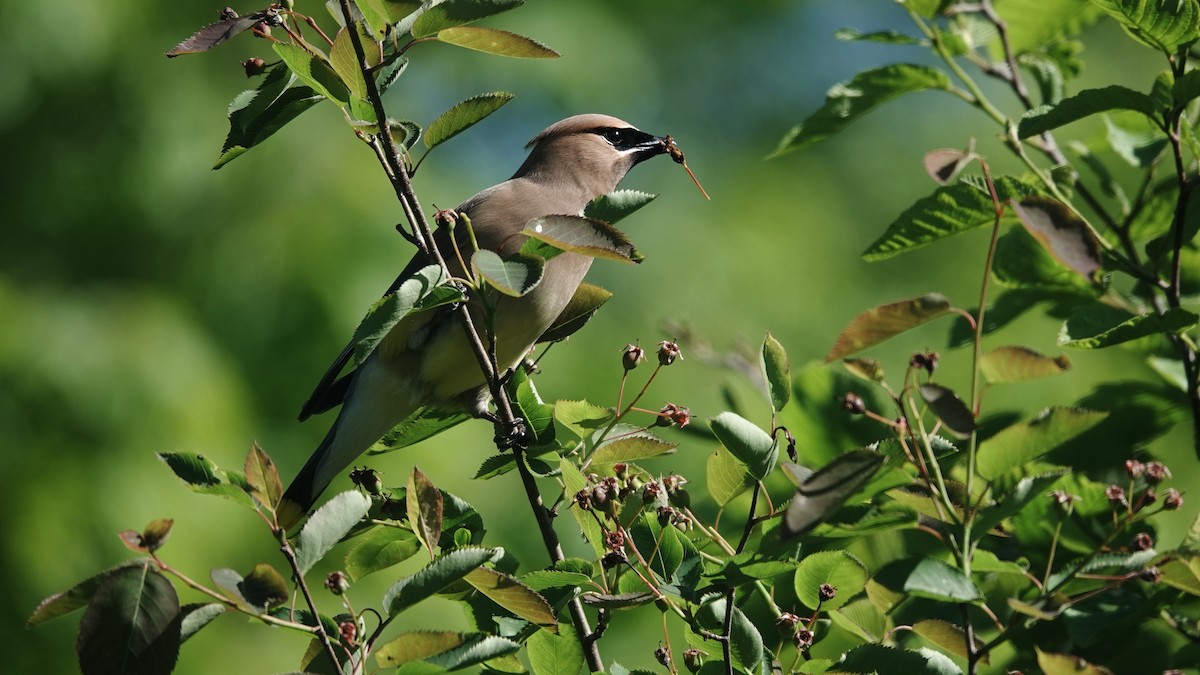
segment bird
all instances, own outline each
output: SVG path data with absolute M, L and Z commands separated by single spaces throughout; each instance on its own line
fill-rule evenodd
M 301 410 L 300 421 L 340 405 L 339 415 L 320 444 L 284 493 L 276 515 L 280 526 L 288 529 L 299 522 L 337 475 L 397 424 L 425 405 L 487 418 L 488 393 L 486 379 L 468 343 L 461 321 L 450 311 L 413 313 L 398 321 L 369 356 L 352 371 L 342 374 L 354 350 L 354 341 L 346 346 L 325 374 Z M 510 179 L 476 193 L 453 210 L 468 217 L 479 247 L 507 256 L 519 250 L 527 237 L 519 234 L 530 220 L 544 216 L 579 215 L 593 199 L 612 192 L 632 167 L 652 157 L 670 153 L 674 145 L 669 136 L 654 136 L 612 116 L 592 113 L 568 117 L 539 132 L 527 145 L 529 154 Z M 501 372 L 516 365 L 565 308 L 591 265 L 591 257 L 569 252 L 548 259 L 541 282 L 523 297 L 502 297 L 495 306 L 496 362 Z M 446 230 L 438 229 L 433 240 L 455 276 L 463 274 Z M 418 252 L 384 295 L 394 293 L 407 278 L 434 261 Z M 463 260 L 470 260 L 471 252 L 461 236 L 457 238 Z M 472 316 L 481 316 L 476 305 Z

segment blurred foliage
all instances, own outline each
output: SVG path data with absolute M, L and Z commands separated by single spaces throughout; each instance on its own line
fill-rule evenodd
M 326 431 L 321 421 L 298 425 L 294 419 L 313 382 L 411 251 L 391 227 L 401 218 L 370 154 L 347 134 L 330 132 L 333 109 L 315 109 L 261 148 L 216 173 L 209 170 L 227 130 L 223 106 L 244 88 L 238 62 L 268 50 L 248 39 L 223 48 L 210 58 L 168 62 L 162 52 L 215 15 L 210 3 L 44 2 L 0 4 L 0 142 L 6 151 L 0 181 L 7 223 L 0 237 L 0 400 L 3 545 L 0 570 L 10 582 L 3 608 L 11 672 L 73 672 L 73 625 L 62 621 L 27 632 L 19 628 L 40 599 L 126 556 L 117 533 L 159 518 L 175 518 L 177 560 L 195 561 L 197 577 L 217 563 L 248 570 L 277 547 L 226 505 L 214 505 L 169 481 L 155 451 L 188 449 L 234 466 L 257 439 L 290 476 Z M 829 37 L 837 29 L 887 30 L 905 25 L 905 16 L 875 3 L 808 2 L 720 3 L 610 1 L 535 2 L 495 23 L 551 42 L 564 56 L 553 62 L 507 62 L 447 47 L 410 86 L 426 95 L 405 102 L 424 121 L 478 90 L 506 89 L 519 97 L 478 128 L 449 142 L 416 178 L 427 207 L 448 206 L 513 172 L 527 138 L 553 120 L 578 112 L 607 112 L 677 139 L 715 201 L 702 203 L 681 171 L 641 168 L 625 186 L 663 194 L 626 228 L 649 260 L 637 270 L 600 263 L 591 278 L 617 293 L 586 330 L 547 356 L 539 386 L 546 397 L 612 401 L 619 376 L 620 346 L 641 337 L 644 344 L 679 334 L 690 360 L 650 394 L 688 404 L 701 417 L 756 396 L 737 374 L 729 349 L 770 329 L 799 364 L 825 355 L 841 327 L 862 308 L 938 288 L 964 307 L 976 298 L 982 231 L 896 261 L 867 266 L 858 255 L 897 213 L 930 188 L 917 169 L 927 149 L 965 144 L 980 122 L 969 109 L 950 110 L 937 92 L 909 98 L 801 156 L 764 163 L 782 130 L 817 108 L 826 88 L 886 59 L 883 46 L 846 44 Z M 492 453 L 489 427 L 470 424 L 377 463 L 389 484 L 399 485 L 413 463 L 484 513 L 505 513 L 515 480 L 471 481 L 472 468 Z M 1075 400 L 1101 382 L 1147 375 L 1137 356 L 1081 353 L 1072 372 L 1036 389 L 989 398 L 994 409 L 1030 409 L 1052 401 Z M 1109 23 L 1084 33 L 1088 62 L 1083 84 L 1125 83 L 1140 90 L 1159 66 Z M 235 620 L 211 628 L 185 648 L 180 673 L 211 672 L 211 665 L 187 654 L 216 645 L 246 673 L 294 669 Z M 491 519 L 492 535 L 530 562 L 544 562 L 525 518 Z M 1006 329 L 1013 340 L 1051 351 L 1057 322 L 1030 314 Z M 675 459 L 683 472 L 703 467 L 706 446 L 692 440 Z M 1166 456 L 1190 457 L 1186 433 L 1159 440 Z M 906 346 L 884 347 L 876 355 L 898 368 L 907 362 Z M 913 333 L 933 349 L 945 346 L 945 328 Z M 1006 166 L 997 140 L 980 137 L 979 151 Z M 1192 499 L 1174 522 L 1178 540 L 1200 501 Z M 613 627 L 611 642 L 639 631 L 629 623 Z M 627 665 L 653 666 L 650 653 L 623 658 Z M 1197 473 L 1177 470 L 1176 484 L 1197 484 Z M 1070 131 L 1085 139 L 1103 129 L 1082 125 Z M 948 365 L 966 362 L 963 350 L 943 356 Z

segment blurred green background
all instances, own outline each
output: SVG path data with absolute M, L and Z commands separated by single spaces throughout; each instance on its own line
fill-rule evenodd
M 200 1 L 80 3 L 46 0 L 0 4 L 0 194 L 5 223 L 0 234 L 0 567 L 9 588 L 2 603 L 6 672 L 73 673 L 76 614 L 28 632 L 21 626 L 41 598 L 130 556 L 114 534 L 163 516 L 177 521 L 165 557 L 199 580 L 220 565 L 244 571 L 264 559 L 280 564 L 272 540 L 257 519 L 229 503 L 189 493 L 153 456 L 159 450 L 200 451 L 225 467 L 238 467 L 252 441 L 260 442 L 290 478 L 326 431 L 331 415 L 299 425 L 294 417 L 320 374 L 411 252 L 392 228 L 401 216 L 371 153 L 350 134 L 332 105 L 320 105 L 257 149 L 217 172 L 209 170 L 226 132 L 225 105 L 246 86 L 239 61 L 271 50 L 247 35 L 209 54 L 166 60 L 162 52 L 216 16 L 219 6 Z M 647 406 L 671 400 L 707 417 L 721 410 L 727 384 L 761 418 L 753 389 L 722 363 L 722 354 L 772 331 L 789 350 L 795 368 L 823 357 L 842 326 L 863 308 L 937 289 L 965 308 L 975 306 L 986 235 L 982 230 L 886 263 L 867 265 L 857 256 L 897 214 L 933 187 L 919 167 L 924 151 L 965 145 L 973 135 L 999 171 L 1015 169 L 985 118 L 938 93 L 905 98 L 810 151 L 767 162 L 762 159 L 786 130 L 820 105 L 824 90 L 868 66 L 927 57 L 917 49 L 839 42 L 830 35 L 839 27 L 908 29 L 904 13 L 890 2 L 786 1 L 739 3 L 537 0 L 486 23 L 542 39 L 564 55 L 551 61 L 511 61 L 435 44 L 415 49 L 408 74 L 386 99 L 391 115 L 426 123 L 454 102 L 483 91 L 508 90 L 518 98 L 484 123 L 440 149 L 423 166 L 415 184 L 426 208 L 447 207 L 512 174 L 535 132 L 569 114 L 603 111 L 677 140 L 714 201 L 704 203 L 682 170 L 663 159 L 638 167 L 624 184 L 663 195 L 623 226 L 649 259 L 638 268 L 599 262 L 590 279 L 617 293 L 584 333 L 551 351 L 538 382 L 544 397 L 614 402 L 621 345 L 673 337 L 663 322 L 686 322 L 685 359 L 654 384 Z M 401 484 L 414 462 L 441 487 L 468 498 L 490 523 L 489 543 L 513 549 L 528 568 L 546 564 L 515 477 L 473 482 L 474 468 L 492 452 L 490 427 L 476 423 L 375 462 L 388 483 Z M 229 615 L 184 646 L 179 672 L 281 672 L 294 669 L 305 640 Z M 989 394 L 989 405 L 1031 413 L 1046 404 L 1074 402 L 1100 380 L 1150 377 L 1134 354 L 1072 352 L 1075 370 L 1053 381 Z M 1160 65 L 1109 24 L 1088 31 L 1086 85 L 1120 83 L 1145 91 Z M 947 324 L 940 323 L 875 350 L 896 373 L 915 349 L 944 349 Z M 1033 315 L 997 337 L 1055 353 L 1056 322 Z M 686 437 L 678 454 L 650 468 L 681 471 L 699 482 L 708 445 Z M 1157 445 L 1176 460 L 1177 485 L 1197 484 L 1188 435 L 1179 430 Z M 463 627 L 455 608 L 432 600 L 407 617 L 408 625 Z M 967 353 L 944 353 L 943 382 L 965 388 Z M 641 652 L 610 649 L 627 666 L 653 667 L 652 642 Z M 385 573 L 358 588 L 358 606 L 374 603 L 388 581 Z M 1170 527 L 1181 533 L 1200 501 L 1192 497 Z M 637 630 L 636 622 L 617 622 L 611 644 Z M 568 548 L 584 550 L 564 525 Z M 318 2 L 298 9 L 325 17 Z M 993 87 L 1000 104 L 1013 99 Z

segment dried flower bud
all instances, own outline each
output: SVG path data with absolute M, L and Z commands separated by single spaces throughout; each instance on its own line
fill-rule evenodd
M 670 655 L 667 649 L 660 645 L 660 646 L 655 649 L 654 654 L 656 660 L 665 667 L 670 667 Z
M 350 581 L 347 575 L 341 571 L 336 571 L 329 574 L 326 578 L 324 584 L 327 589 L 335 595 L 341 595 L 350 588 Z
M 1115 506 L 1128 507 L 1128 501 L 1124 489 L 1115 484 L 1110 484 L 1105 492 L 1108 501 Z
M 1144 551 L 1154 548 L 1154 541 L 1152 536 L 1146 532 L 1138 532 L 1130 546 L 1135 550 Z
M 836 597 L 837 591 L 836 587 L 828 583 L 824 583 L 819 586 L 818 593 L 820 601 L 824 602 L 832 599 Z
M 636 344 L 628 344 L 623 348 L 622 355 L 622 365 L 625 371 L 630 371 L 636 368 L 641 362 L 645 360 L 645 350 Z
M 672 522 L 675 528 L 682 533 L 686 533 L 691 529 L 692 523 L 692 519 L 686 514 L 681 512 L 677 512 L 675 517 Z
M 1079 501 L 1080 497 L 1068 493 L 1062 490 L 1055 490 L 1048 494 L 1054 501 L 1056 505 L 1065 510 L 1069 510 L 1073 502 Z
M 669 366 L 673 364 L 676 359 L 683 359 L 680 349 L 676 342 L 670 341 L 663 341 L 658 343 L 660 348 L 657 353 L 659 363 L 663 366 Z
M 813 645 L 814 635 L 812 631 L 807 628 L 801 628 L 794 633 L 793 638 L 793 642 L 797 649 L 806 650 Z
M 228 6 L 219 11 L 219 18 L 224 21 L 235 19 L 241 16 L 232 8 Z
M 662 484 L 657 481 L 651 481 L 653 482 L 646 483 L 642 491 L 642 501 L 647 504 L 652 502 L 657 501 L 662 492 L 663 488 Z
M 247 78 L 255 77 L 261 74 L 266 70 L 265 61 L 257 56 L 246 60 L 241 63 L 245 74 Z
M 862 398 L 853 392 L 848 392 L 842 397 L 841 405 L 844 409 L 852 414 L 863 414 L 867 408 Z
M 685 666 L 689 672 L 695 674 L 701 669 L 704 663 L 704 653 L 700 650 L 696 648 L 689 648 L 683 652 L 683 659 Z
M 681 428 L 685 427 L 690 423 L 691 417 L 690 409 L 686 407 L 678 406 L 672 403 L 666 403 L 663 408 L 659 410 L 659 417 L 656 423 L 659 426 L 668 426 L 675 425 Z
M 787 612 L 783 612 L 777 617 L 775 622 L 778 627 L 790 631 L 801 621 L 800 617 L 792 613 Z
M 1145 507 L 1153 504 L 1158 501 L 1158 497 L 1156 491 L 1153 487 L 1148 487 L 1143 493 L 1138 503 L 1138 510 Z
M 680 489 L 683 485 L 688 483 L 687 479 L 680 475 L 676 474 L 670 474 L 662 478 L 662 483 L 669 493 Z
M 585 511 L 590 511 L 592 507 L 591 500 L 591 492 L 587 489 L 578 491 L 572 499 L 579 508 Z
M 625 543 L 625 537 L 623 533 L 619 531 L 609 531 L 605 533 L 605 544 L 607 548 L 613 551 L 618 551 L 623 550 Z
M 274 6 L 270 6 L 265 12 L 264 22 L 270 26 L 279 26 L 283 25 L 283 18 L 280 13 L 278 7 Z
M 369 468 L 365 467 L 361 469 L 354 468 L 350 471 L 349 477 L 352 483 L 364 489 L 369 494 L 378 496 L 382 494 L 383 490 L 382 481 L 378 472 Z
M 341 639 L 344 643 L 351 646 L 355 645 L 357 640 L 358 626 L 354 621 L 343 621 L 338 624 L 339 631 Z
M 609 492 L 605 485 L 598 485 L 592 489 L 590 497 L 593 504 L 597 506 L 604 506 L 609 500 Z
M 910 366 L 914 368 L 918 368 L 926 370 L 929 375 L 932 375 L 938 364 L 939 353 L 930 351 L 914 354 L 910 360 Z
M 1156 485 L 1172 475 L 1167 467 L 1160 462 L 1154 461 L 1145 464 L 1145 479 L 1148 484 L 1152 485 Z
M 454 229 L 459 219 L 458 214 L 454 209 L 438 209 L 433 215 L 434 223 L 440 228 L 450 230 Z
M 602 567 L 605 569 L 612 569 L 624 563 L 627 559 L 627 557 L 623 551 L 610 551 L 603 556 L 601 560 Z
M 1178 490 L 1174 488 L 1170 488 L 1165 491 L 1163 498 L 1163 508 L 1167 510 L 1177 510 L 1183 506 L 1184 501 Z
M 676 518 L 676 510 L 667 506 L 662 506 L 657 509 L 657 517 L 660 525 L 665 526 L 673 522 Z
M 1161 581 L 1162 575 L 1159 569 L 1155 566 L 1151 566 L 1141 571 L 1139 575 L 1140 578 L 1145 581 L 1156 584 Z
M 1145 469 L 1145 465 L 1136 459 L 1129 459 L 1123 462 L 1127 473 L 1131 479 L 1136 479 L 1144 473 Z

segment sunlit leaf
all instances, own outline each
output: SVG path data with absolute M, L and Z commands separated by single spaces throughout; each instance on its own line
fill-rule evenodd
M 518 253 L 504 259 L 491 250 L 481 249 L 472 254 L 471 267 L 477 275 L 487 281 L 489 285 L 504 294 L 513 297 L 521 297 L 534 289 L 541 281 L 545 271 L 545 261 L 541 258 Z
M 884 382 L 884 369 L 882 363 L 875 359 L 867 357 L 855 357 L 843 359 L 843 364 L 847 371 L 864 380 L 871 382 Z
M 351 367 L 361 365 L 383 339 L 399 321 L 416 309 L 421 301 L 445 281 L 445 272 L 439 265 L 429 265 L 419 270 L 400 284 L 396 291 L 383 297 L 372 306 L 357 328 L 352 339 L 355 346 Z
M 931 650 L 908 650 L 876 643 L 870 643 L 857 646 L 847 651 L 836 665 L 837 672 L 852 673 L 878 673 L 882 675 L 961 675 L 962 671 L 953 661 L 941 653 Z
M 1010 205 L 1028 232 L 1044 246 L 1056 260 L 1089 280 L 1094 280 L 1101 267 L 1100 246 L 1094 232 L 1081 218 L 1061 202 L 1039 196 L 1030 196 L 1018 203 L 1014 202 Z
M 194 635 L 202 628 L 227 611 L 232 611 L 224 603 L 191 603 L 182 607 L 180 613 L 181 617 L 180 628 L 180 642 L 184 642 Z
M 577 635 L 569 624 L 560 624 L 558 636 L 548 631 L 538 631 L 531 636 L 526 643 L 528 657 L 535 675 L 577 675 L 586 665 Z
M 417 409 L 372 446 L 367 454 L 376 455 L 394 451 L 417 443 L 472 418 L 469 414 L 426 406 Z
M 737 496 L 747 490 L 754 484 L 754 480 L 743 465 L 723 446 L 719 446 L 708 457 L 706 468 L 706 484 L 709 495 L 719 506 L 724 506 Z
M 594 315 L 612 296 L 611 292 L 599 286 L 584 282 L 579 285 L 569 301 L 552 324 L 538 339 L 538 343 L 561 341 L 571 336 L 585 325 Z
M 358 491 L 352 490 L 338 494 L 321 506 L 306 522 L 296 539 L 295 551 L 297 564 L 302 575 L 306 573 L 320 560 L 366 515 L 371 505 L 370 499 Z
M 757 666 L 763 657 L 764 647 L 761 635 L 753 624 L 740 609 L 735 606 L 729 609 L 731 616 L 730 646 L 734 662 L 747 672 L 753 673 L 758 672 Z M 701 624 L 713 630 L 722 631 L 728 606 L 724 597 L 702 606 L 697 616 Z
M 1051 357 L 1026 346 L 1010 345 L 995 348 L 982 354 L 980 360 L 980 370 L 989 383 L 996 384 L 1022 382 L 1060 374 L 1070 369 L 1071 365 L 1066 355 Z
M 421 542 L 412 532 L 396 527 L 379 527 L 364 535 L 355 539 L 355 544 L 347 554 L 344 562 L 345 570 L 353 580 L 358 580 L 371 573 L 393 566 L 415 555 L 421 548 Z
M 395 668 L 410 662 L 420 661 L 462 645 L 467 640 L 467 634 L 448 631 L 414 631 L 401 634 L 376 649 L 376 659 L 382 668 Z
M 843 28 L 834 31 L 833 38 L 845 41 L 862 41 L 902 45 L 916 45 L 922 43 L 918 39 L 896 31 L 877 31 L 865 33 L 853 28 Z
M 514 653 L 520 649 L 520 643 L 501 637 L 479 633 L 474 633 L 467 636 L 464 644 L 441 653 L 427 658 L 429 663 L 451 670 L 457 670 L 480 664 L 505 655 Z M 401 670 L 396 672 L 400 675 L 405 671 Z M 411 673 L 407 675 L 417 675 Z
M 401 579 L 391 586 L 386 593 L 382 602 L 389 616 L 394 615 L 424 599 L 433 595 L 465 576 L 473 570 L 486 562 L 493 560 L 502 553 L 502 549 L 484 548 L 460 548 L 443 555 L 412 575 Z
M 978 474 L 988 480 L 995 480 L 1009 471 L 1043 456 L 1061 444 L 1101 422 L 1109 413 L 1072 408 L 1048 408 L 1033 420 L 1010 426 L 980 444 L 977 457 Z
M 350 35 L 349 28 L 342 28 L 337 34 L 329 53 L 329 61 L 331 66 L 348 88 L 351 96 L 361 101 L 365 101 L 367 97 L 366 83 Z M 375 38 L 363 23 L 355 22 L 352 29 L 357 30 L 364 50 L 367 66 L 372 69 L 382 61 L 382 55 Z M 359 118 L 375 121 L 373 112 L 368 118 Z
M 589 606 L 601 609 L 617 609 L 650 604 L 655 600 L 656 596 L 650 592 L 635 592 L 619 594 L 608 594 L 589 591 L 580 594 L 580 600 Z
M 215 463 L 203 456 L 195 453 L 181 452 L 161 452 L 156 455 L 194 492 L 224 497 L 249 508 L 255 508 L 254 502 L 246 491 L 230 482 L 228 473 L 220 469 Z
M 778 411 L 783 409 L 790 400 L 792 384 L 790 374 L 790 366 L 787 353 L 781 343 L 769 332 L 765 336 L 760 355 L 760 365 L 772 404 L 774 410 Z
M 586 540 L 590 545 L 598 560 L 607 551 L 604 547 L 603 533 L 592 512 L 584 510 L 572 502 L 569 509 Z M 579 492 L 588 488 L 587 480 L 571 460 L 563 457 L 559 462 L 559 466 L 565 489 L 565 493 L 569 499 Z
M 659 195 L 639 191 L 625 189 L 627 190 L 618 190 L 594 199 L 585 207 L 583 216 L 613 224 L 632 214 L 655 199 Z
M 468 24 L 519 6 L 524 3 L 524 0 L 448 0 L 434 5 L 421 14 L 413 24 L 411 32 L 414 38 L 421 38 L 431 36 L 446 28 Z
M 778 452 L 775 440 L 767 433 L 751 422 L 732 412 L 723 412 L 711 420 L 711 428 L 724 447 L 747 467 L 751 475 L 760 480 L 766 477 L 776 465 Z
M 348 104 L 350 97 L 350 91 L 339 75 L 325 57 L 314 53 L 295 43 L 273 42 L 272 48 L 294 74 L 306 85 L 317 93 L 342 105 Z
M 890 564 L 878 572 L 875 579 L 891 589 L 934 600 L 948 603 L 973 602 L 982 597 L 978 587 L 958 569 L 936 559 L 927 557 L 903 559 Z
M 912 630 L 942 650 L 946 652 L 964 659 L 968 657 L 967 641 L 965 632 L 961 627 L 946 621 L 938 619 L 924 619 L 913 624 Z M 972 652 L 977 653 L 983 645 L 977 638 Z M 982 662 L 989 663 L 988 657 L 985 651 Z
M 863 590 L 870 575 L 863 562 L 846 550 L 831 550 L 813 553 L 804 557 L 796 570 L 794 584 L 797 599 L 810 609 L 832 610 L 842 606 Z M 836 592 L 833 598 L 822 601 L 820 595 L 822 585 L 832 586 Z
M 264 141 L 289 122 L 324 98 L 310 87 L 293 84 L 299 79 L 285 66 L 272 67 L 257 89 L 242 92 L 231 102 L 228 112 L 230 129 L 223 145 L 218 159 L 213 168 L 218 169 L 253 147 Z
M 493 569 L 480 567 L 467 574 L 464 578 L 470 585 L 501 607 L 517 616 L 552 632 L 558 632 L 558 622 L 553 609 L 545 598 L 522 583 L 518 579 Z
M 1078 307 L 1063 325 L 1058 336 L 1058 343 L 1063 346 L 1084 349 L 1098 349 L 1152 335 L 1167 333 L 1179 333 L 1195 326 L 1200 320 L 1200 316 L 1181 308 L 1170 308 L 1161 316 L 1151 313 L 1135 315 L 1103 303 L 1096 302 Z
M 274 462 L 258 443 L 253 443 L 244 463 L 244 469 L 247 481 L 251 488 L 250 494 L 264 507 L 273 511 L 279 503 L 283 493 L 281 480 Z
M 1141 113 L 1151 119 L 1155 118 L 1155 107 L 1149 96 L 1122 86 L 1113 85 L 1104 88 L 1084 90 L 1053 105 L 1044 105 L 1033 109 L 1024 114 L 1019 123 L 1018 132 L 1021 139 L 1038 135 L 1095 114 L 1115 110 L 1131 110 Z
M 890 338 L 951 312 L 952 306 L 946 297 L 938 293 L 930 293 L 916 298 L 885 304 L 859 314 L 839 335 L 832 349 L 824 360 L 829 362 L 857 352 L 880 343 Z
M 619 462 L 635 462 L 648 458 L 673 453 L 678 444 L 666 441 L 648 433 L 640 433 L 624 436 L 607 441 L 598 447 L 590 458 L 591 463 L 596 465 L 611 464 Z
M 1067 654 L 1042 651 L 1040 647 L 1035 646 L 1038 666 L 1045 675 L 1112 675 L 1112 671 L 1105 667 L 1093 664 L 1077 656 Z
M 1179 48 L 1195 41 L 1200 35 L 1200 4 L 1195 0 L 1093 0 L 1093 2 L 1118 21 L 1130 36 L 1139 42 L 1173 56 Z
M 432 149 L 459 134 L 487 117 L 514 98 L 513 94 L 502 92 L 492 92 L 478 95 L 457 103 L 430 123 L 425 130 L 423 140 L 427 148 Z
M 605 222 L 579 216 L 561 215 L 553 215 L 533 219 L 527 223 L 522 233 L 563 250 L 593 257 L 626 262 L 640 262 L 644 258 L 634 247 L 628 238 L 619 230 Z
M 522 58 L 557 58 L 560 54 L 539 41 L 506 31 L 489 28 L 465 26 L 442 29 L 436 35 L 436 39 L 440 42 L 495 55 Z
M 1158 567 L 1161 574 L 1163 583 L 1195 596 L 1200 596 L 1200 557 L 1194 556 L 1181 556 L 1163 564 Z
M 426 475 L 415 466 L 407 481 L 406 500 L 407 514 L 410 526 L 425 544 L 431 555 L 436 549 L 442 533 L 443 507 L 442 495 Z

